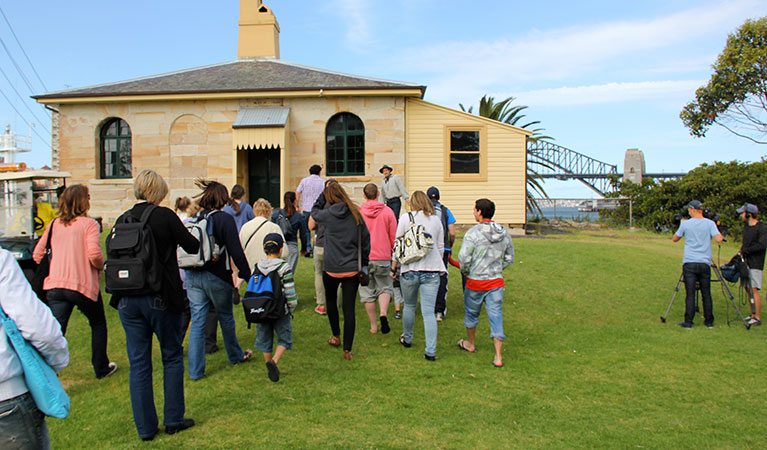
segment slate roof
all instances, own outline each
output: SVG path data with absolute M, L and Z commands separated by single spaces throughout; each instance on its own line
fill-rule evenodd
M 237 117 L 233 123 L 231 128 L 249 128 L 272 127 L 283 127 L 286 125 L 290 110 L 290 107 L 278 106 L 264 106 L 266 107 L 244 108 L 240 109 Z
M 46 93 L 32 97 L 38 100 L 51 100 L 59 98 L 141 95 L 254 92 L 318 90 L 377 90 L 420 89 L 422 98 L 426 87 L 421 85 L 352 75 L 305 66 L 276 59 L 247 59 L 211 65 L 164 74 L 93 86 Z

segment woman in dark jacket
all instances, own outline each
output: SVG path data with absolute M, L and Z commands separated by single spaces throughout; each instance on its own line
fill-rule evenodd
M 339 318 L 337 303 L 337 290 L 340 283 L 342 290 L 342 304 L 344 320 L 343 349 L 346 360 L 352 359 L 352 347 L 355 329 L 355 306 L 359 282 L 358 275 L 359 271 L 358 250 L 361 245 L 361 267 L 367 268 L 370 249 L 370 239 L 369 232 L 356 204 L 352 202 L 342 187 L 336 182 L 329 182 L 311 210 L 311 216 L 316 223 L 325 227 L 325 241 L 323 267 L 323 282 L 325 289 L 327 313 L 332 333 L 332 337 L 327 341 L 331 345 L 337 347 L 341 345 Z M 326 201 L 330 206 L 324 210 Z
M 298 238 L 300 234 L 301 244 L 303 249 L 308 248 L 310 234 L 307 225 L 307 220 L 302 214 L 297 212 L 297 198 L 295 192 L 289 191 L 284 194 L 284 208 L 274 211 L 271 217 L 271 221 L 279 225 L 278 218 L 281 215 L 287 219 L 290 225 L 290 229 L 284 232 L 285 243 L 289 246 L 289 252 L 287 261 L 293 273 L 295 274 L 299 255 Z
M 110 305 L 117 305 L 126 337 L 127 352 L 130 364 L 130 395 L 134 420 L 140 439 L 152 440 L 158 431 L 158 419 L 155 408 L 152 377 L 152 333 L 157 336 L 162 354 L 164 395 L 164 422 L 167 433 L 172 434 L 195 425 L 193 420 L 184 418 L 185 409 L 183 379 L 184 374 L 182 316 L 185 304 L 176 257 L 177 245 L 191 254 L 199 250 L 199 243 L 186 229 L 176 214 L 170 209 L 158 206 L 149 215 L 147 220 L 153 236 L 162 274 L 162 286 L 160 292 L 148 293 L 142 296 L 113 296 Z M 144 170 L 135 178 L 134 191 L 138 203 L 126 213 L 139 220 L 150 204 L 159 205 L 168 193 L 168 186 L 161 176 L 152 170 Z
M 249 360 L 252 354 L 251 350 L 242 351 L 236 335 L 232 301 L 234 290 L 229 259 L 233 260 L 238 270 L 238 277 L 247 281 L 251 273 L 248 263 L 241 246 L 234 218 L 230 215 L 219 211 L 229 202 L 228 192 L 225 186 L 215 181 L 199 180 L 196 185 L 204 190 L 199 197 L 199 204 L 202 209 L 195 217 L 208 214 L 208 219 L 212 226 L 212 234 L 216 243 L 222 246 L 225 250 L 218 259 L 208 262 L 199 270 L 185 270 L 185 279 L 192 317 L 190 326 L 188 350 L 188 366 L 190 378 L 194 380 L 204 377 L 205 366 L 205 346 L 204 329 L 209 308 L 212 303 L 217 312 L 226 351 L 230 363 L 235 364 Z

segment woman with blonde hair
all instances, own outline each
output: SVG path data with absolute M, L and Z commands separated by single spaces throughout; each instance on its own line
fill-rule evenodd
M 361 265 L 366 271 L 370 249 L 370 239 L 369 232 L 356 204 L 351 200 L 341 185 L 336 182 L 329 182 L 311 210 L 311 218 L 318 224 L 325 227 L 325 241 L 323 265 L 323 282 L 325 290 L 327 314 L 331 329 L 332 335 L 328 342 L 331 346 L 341 346 L 337 293 L 338 285 L 342 286 L 342 304 L 344 320 L 343 349 L 345 358 L 351 361 L 355 327 L 355 307 L 359 282 L 358 275 L 360 270 L 358 259 L 361 255 Z M 324 210 L 326 202 L 331 206 Z
M 143 440 L 152 440 L 158 432 L 158 420 L 154 401 L 152 375 L 152 334 L 157 336 L 162 355 L 164 398 L 164 422 L 166 433 L 173 434 L 194 425 L 194 421 L 184 417 L 185 409 L 183 379 L 184 374 L 182 314 L 186 305 L 177 262 L 177 247 L 181 246 L 188 253 L 198 252 L 199 242 L 186 229 L 176 214 L 170 209 L 159 205 L 168 194 L 168 185 L 159 174 L 151 170 L 144 170 L 136 176 L 134 183 L 134 194 L 138 202 L 119 219 L 129 215 L 138 221 L 147 213 L 146 221 L 153 237 L 161 280 L 160 291 L 153 291 L 149 288 L 139 295 L 121 296 L 113 295 L 111 304 L 116 305 L 125 332 L 127 352 L 130 364 L 130 395 L 134 421 L 139 437 Z
M 434 245 L 429 253 L 421 259 L 411 263 L 401 265 L 396 261 L 392 263 L 391 276 L 393 280 L 396 276 L 397 267 L 401 268 L 400 283 L 401 289 L 404 300 L 404 306 L 402 318 L 403 326 L 403 333 L 398 341 L 406 348 L 411 347 L 413 338 L 413 330 L 418 299 L 420 292 L 421 310 L 423 320 L 426 345 L 424 358 L 430 361 L 436 361 L 437 331 L 437 323 L 434 311 L 441 273 L 446 271 L 442 258 L 444 247 L 444 232 L 440 219 L 434 215 L 434 209 L 431 201 L 423 191 L 414 191 L 409 200 L 411 212 L 403 214 L 400 218 L 395 236 L 400 237 L 407 231 L 410 226 L 411 221 L 418 225 L 424 226 L 427 233 L 431 234 Z
M 272 213 L 272 205 L 265 199 L 259 198 L 253 205 L 254 218 L 242 226 L 239 235 L 240 242 L 250 267 L 254 267 L 258 261 L 267 258 L 263 248 L 263 242 L 264 238 L 267 234 L 276 233 L 285 238 L 279 226 L 270 221 Z M 284 245 L 281 258 L 287 261 L 289 258 L 289 247 Z
M 90 197 L 88 188 L 80 183 L 66 188 L 59 198 L 59 215 L 50 224 L 34 249 L 33 258 L 38 264 L 45 254 L 48 239 L 51 235 L 50 272 L 43 285 L 44 290 L 48 291 L 47 298 L 48 305 L 61 326 L 62 333 L 66 335 L 69 320 L 75 306 L 87 317 L 91 330 L 92 364 L 97 378 L 101 379 L 117 371 L 116 363 L 110 362 L 107 353 L 107 325 L 99 283 L 100 272 L 104 266 L 104 259 L 101 250 L 99 224 L 87 215 L 90 205 L 89 201 Z

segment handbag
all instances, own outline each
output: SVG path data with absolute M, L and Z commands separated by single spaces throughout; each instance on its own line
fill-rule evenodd
M 51 248 L 51 241 L 53 230 L 53 226 L 56 219 L 54 219 L 49 226 L 48 235 L 46 244 L 45 253 L 40 261 L 30 282 L 32 289 L 42 302 L 47 303 L 46 292 L 43 287 L 44 281 L 48 276 L 50 271 L 50 263 L 52 251 Z
M 26 384 L 37 406 L 45 415 L 62 419 L 68 416 L 70 408 L 70 400 L 56 373 L 35 348 L 24 338 L 13 320 L 0 308 L 0 318 L 7 336 L 21 363 Z
M 362 267 L 361 250 L 361 224 L 357 226 L 358 230 L 358 274 L 359 284 L 362 286 L 369 286 L 369 275 L 367 266 Z
M 396 239 L 393 252 L 395 259 L 401 264 L 409 264 L 417 261 L 425 257 L 433 249 L 433 239 L 431 234 L 426 232 L 425 226 L 415 223 L 412 212 L 408 212 L 409 221 L 410 221 L 409 227 L 404 234 Z

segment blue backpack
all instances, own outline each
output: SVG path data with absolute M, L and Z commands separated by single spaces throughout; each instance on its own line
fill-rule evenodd
M 250 323 L 257 323 L 272 322 L 289 314 L 289 308 L 282 289 L 281 279 L 279 275 L 279 269 L 288 263 L 283 262 L 279 267 L 266 274 L 262 273 L 256 265 L 254 272 L 248 282 L 246 293 L 242 300 L 246 320 L 250 329 Z

